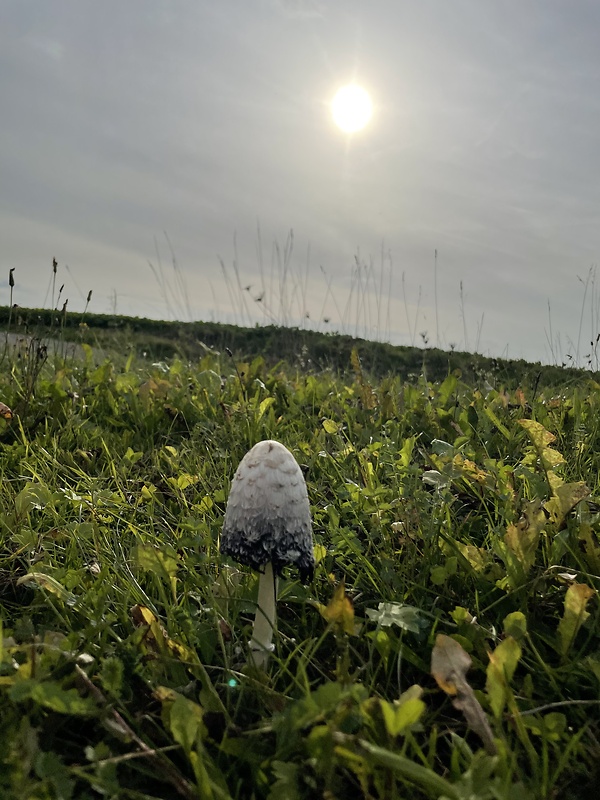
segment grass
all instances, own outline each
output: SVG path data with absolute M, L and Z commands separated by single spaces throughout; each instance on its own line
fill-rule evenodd
M 0 420 L 0 787 L 5 798 L 407 798 L 584 798 L 597 786 L 600 755 L 600 562 L 598 484 L 600 441 L 600 395 L 590 377 L 553 388 L 542 381 L 504 389 L 497 374 L 494 389 L 447 370 L 443 380 L 370 375 L 359 349 L 350 350 L 345 372 L 208 353 L 190 360 L 174 357 L 154 365 L 132 352 L 95 363 L 89 347 L 82 358 L 43 357 L 31 346 L 17 360 L 5 355 L 0 398 L 14 413 Z M 218 541 L 230 482 L 240 458 L 256 441 L 275 437 L 294 452 L 306 475 L 315 533 L 316 575 L 311 586 L 302 586 L 292 571 L 281 581 L 275 654 L 266 674 L 244 667 L 257 589 L 257 575 L 219 556 Z
M 394 346 L 387 343 L 305 329 L 266 325 L 245 328 L 216 322 L 179 322 L 127 317 L 117 315 L 69 312 L 47 309 L 0 307 L 0 327 L 5 326 L 17 337 L 33 337 L 42 341 L 58 339 L 57 351 L 65 357 L 74 351 L 73 345 L 89 345 L 96 351 L 135 353 L 140 359 L 150 362 L 178 357 L 185 361 L 196 361 L 212 350 L 215 355 L 231 349 L 245 362 L 260 353 L 271 368 L 283 360 L 292 368 L 343 373 L 347 370 L 354 349 L 372 377 L 383 379 L 390 374 L 413 381 L 424 375 L 430 380 L 441 382 L 449 372 L 458 371 L 469 384 L 530 388 L 535 394 L 535 387 L 585 381 L 589 379 L 590 371 L 575 366 L 531 364 L 522 360 L 495 358 L 466 352 L 446 351 L 437 348 Z

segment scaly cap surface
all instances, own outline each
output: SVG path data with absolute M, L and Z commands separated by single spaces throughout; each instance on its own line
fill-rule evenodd
M 303 582 L 310 580 L 314 570 L 312 527 L 306 484 L 299 466 L 291 452 L 277 441 L 267 440 L 258 443 L 246 454 L 240 463 L 231 486 L 220 543 L 221 552 L 255 569 L 260 569 L 270 561 L 277 574 L 287 564 L 298 566 Z

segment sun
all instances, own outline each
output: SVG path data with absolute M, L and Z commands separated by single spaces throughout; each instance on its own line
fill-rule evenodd
M 354 133 L 365 127 L 371 119 L 373 108 L 371 98 L 365 89 L 355 84 L 350 84 L 339 89 L 332 100 L 331 107 L 333 118 L 338 127 L 346 133 Z

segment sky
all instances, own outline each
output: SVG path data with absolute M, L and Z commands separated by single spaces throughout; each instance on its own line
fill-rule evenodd
M 91 289 L 90 311 L 172 319 L 295 325 L 406 344 L 475 350 L 492 356 L 584 364 L 600 328 L 600 288 L 596 284 L 600 234 L 600 47 L 600 4 L 591 0 L 243 0 L 0 0 L 0 305 L 9 303 L 8 271 L 14 267 L 13 303 L 44 308 L 68 298 L 68 309 L 82 310 Z M 330 103 L 338 88 L 356 82 L 371 94 L 374 116 L 365 128 L 349 136 L 334 124 Z M 54 294 L 51 281 L 53 257 L 58 263 Z

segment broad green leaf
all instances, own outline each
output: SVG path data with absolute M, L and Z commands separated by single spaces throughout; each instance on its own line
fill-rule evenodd
M 204 710 L 201 706 L 173 690 L 162 686 L 153 693 L 163 706 L 163 717 L 174 739 L 183 749 L 193 769 L 197 786 L 198 796 L 207 800 L 229 800 L 229 796 L 223 776 L 209 757 L 203 746 L 203 740 L 207 733 L 203 720 Z
M 437 439 L 433 439 L 431 443 L 431 449 L 434 454 L 442 456 L 446 456 L 450 457 L 454 456 L 456 451 L 455 446 L 443 440 Z
M 271 766 L 275 780 L 271 786 L 267 800 L 302 800 L 303 795 L 300 792 L 298 778 L 302 768 L 300 764 L 275 760 Z
M 35 771 L 37 776 L 46 781 L 54 787 L 56 800 L 71 800 L 75 786 L 75 782 L 69 775 L 69 771 L 58 755 L 54 752 L 41 750 L 38 754 L 35 760 Z
M 205 370 L 199 373 L 196 380 L 199 386 L 207 391 L 208 394 L 212 396 L 217 396 L 221 391 L 221 376 L 212 370 Z
M 152 500 L 156 494 L 158 490 L 154 485 L 145 485 L 141 487 L 140 493 L 143 500 L 146 501 Z
M 129 446 L 122 458 L 122 462 L 125 463 L 134 464 L 141 459 L 144 455 L 143 451 L 135 451 Z
M 183 491 L 189 487 L 189 486 L 194 485 L 198 482 L 199 478 L 197 475 L 193 475 L 188 473 L 180 473 L 176 478 L 170 477 L 169 482 L 175 487 L 180 490 Z
M 176 575 L 179 567 L 179 560 L 177 556 L 174 552 L 168 552 L 164 549 L 160 549 L 152 545 L 139 543 L 133 552 L 135 561 L 140 568 L 146 571 L 157 573 L 170 580 Z
M 394 602 L 380 602 L 377 609 L 367 609 L 366 613 L 368 617 L 382 627 L 389 627 L 395 624 L 402 629 L 419 634 L 431 624 L 418 608 L 400 603 Z
M 493 410 L 490 406 L 486 405 L 483 410 L 485 414 L 496 427 L 505 439 L 509 440 L 512 438 L 510 431 L 506 427 L 500 420 Z
M 421 698 L 423 693 L 422 687 L 414 685 L 400 695 L 400 699 L 392 703 L 382 700 L 380 702 L 383 717 L 387 732 L 392 737 L 396 737 L 402 733 L 408 728 L 418 722 L 425 710 L 425 704 Z
M 19 493 L 15 499 L 15 509 L 18 516 L 28 513 L 33 510 L 41 510 L 53 501 L 53 494 L 48 487 L 41 483 L 28 483 Z
M 204 514 L 211 510 L 214 506 L 214 502 L 211 496 L 205 495 L 200 501 L 200 502 L 193 505 L 193 511 L 200 514 Z
M 554 449 L 550 448 L 544 448 L 538 452 L 543 468 L 547 471 L 555 469 L 556 467 L 566 463 L 566 461 L 562 454 Z
M 532 733 L 543 738 L 547 741 L 554 742 L 559 742 L 564 735 L 567 725 L 567 719 L 564 714 L 557 712 L 551 712 L 541 717 L 537 716 L 523 716 L 522 721 L 523 725 Z
M 438 389 L 438 396 L 441 404 L 445 406 L 451 398 L 455 392 L 458 384 L 457 376 L 453 374 L 449 374 L 440 385 Z
M 183 748 L 188 755 L 196 746 L 198 738 L 202 738 L 205 734 L 203 722 L 203 710 L 201 706 L 177 693 L 174 701 L 170 706 L 168 711 L 169 727 L 174 738 Z
M 508 636 L 510 636 L 520 642 L 525 636 L 527 631 L 527 621 L 525 615 L 519 611 L 511 613 L 504 618 L 503 625 L 504 633 Z
M 559 643 L 559 652 L 564 658 L 570 649 L 581 626 L 589 616 L 586 607 L 590 599 L 596 595 L 596 591 L 585 584 L 573 583 L 567 590 L 564 603 L 564 614 L 559 623 L 557 631 Z
M 442 565 L 434 567 L 430 570 L 430 579 L 431 583 L 435 586 L 440 586 L 444 584 L 446 580 L 447 574 L 445 567 Z
M 105 690 L 111 694 L 118 697 L 120 695 L 123 683 L 124 666 L 121 660 L 115 656 L 111 656 L 102 660 L 102 664 L 100 672 L 100 680 Z
M 492 710 L 496 718 L 500 717 L 510 696 L 511 692 L 509 685 L 521 655 L 521 648 L 517 641 L 509 636 L 498 645 L 494 651 L 488 654 L 489 662 L 486 672 L 487 677 L 486 688 Z
M 59 713 L 80 716 L 88 716 L 96 712 L 96 706 L 92 699 L 82 697 L 76 689 L 64 689 L 55 681 L 42 681 L 35 679 L 27 679 L 15 682 L 9 691 L 9 695 L 14 702 L 22 702 L 26 700 L 32 700 L 39 705 Z
M 465 607 L 457 606 L 450 614 L 453 620 L 457 625 L 465 624 L 472 624 L 474 620 L 473 615 Z
M 40 572 L 33 572 L 18 578 L 17 585 L 20 585 L 33 582 L 42 588 L 58 597 L 69 606 L 73 606 L 77 601 L 77 596 L 66 589 L 53 577 Z

